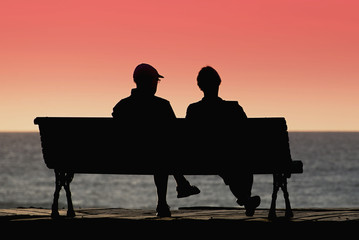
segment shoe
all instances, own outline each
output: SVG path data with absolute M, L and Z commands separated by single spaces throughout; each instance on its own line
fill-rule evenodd
M 250 197 L 247 202 L 248 203 L 244 204 L 246 210 L 245 214 L 247 215 L 245 216 L 253 216 L 257 207 L 260 205 L 261 201 L 260 197 L 258 196 L 253 196 L 255 197 Z
M 181 186 L 177 186 L 176 188 L 177 192 L 177 198 L 184 198 L 193 195 L 199 194 L 200 192 L 200 191 L 197 186 L 192 186 L 188 184 L 188 185 Z
M 166 204 L 164 205 L 157 205 L 156 212 L 157 212 L 156 216 L 159 217 L 171 217 L 170 207 Z

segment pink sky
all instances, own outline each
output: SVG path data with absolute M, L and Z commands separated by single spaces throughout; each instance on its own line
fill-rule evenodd
M 151 64 L 166 78 L 160 83 L 157 95 L 169 100 L 177 116 L 184 117 L 186 109 L 189 104 L 202 98 L 202 94 L 196 85 L 196 76 L 201 67 L 209 65 L 217 69 L 222 78 L 220 95 L 223 99 L 239 101 L 249 117 L 261 117 L 282 116 L 286 118 L 289 130 L 342 131 L 359 131 L 359 43 L 359 2 L 346 0 L 321 1 L 317 0 L 241 1 L 214 0 L 198 1 L 110 1 L 104 0 L 94 1 L 2 0 L 0 4 L 0 131 L 37 131 L 32 121 L 36 116 L 110 116 L 113 106 L 122 98 L 127 97 L 134 86 L 132 73 L 137 64 L 144 62 Z

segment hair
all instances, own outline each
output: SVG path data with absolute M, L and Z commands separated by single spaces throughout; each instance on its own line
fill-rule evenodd
M 205 66 L 207 67 L 203 67 L 199 72 L 197 78 L 197 83 L 200 89 L 202 90 L 212 86 L 219 86 L 221 83 L 221 79 L 219 75 L 215 69 L 209 66 Z

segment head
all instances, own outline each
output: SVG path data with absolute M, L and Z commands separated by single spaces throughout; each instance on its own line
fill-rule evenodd
M 201 69 L 198 74 L 197 79 L 197 83 L 199 87 L 203 92 L 205 96 L 210 97 L 218 97 L 219 86 L 221 83 L 221 79 L 219 75 L 215 69 L 209 66 L 206 66 Z
M 160 75 L 155 68 L 148 64 L 142 63 L 135 68 L 133 75 L 134 82 L 136 83 L 137 89 L 143 92 L 154 95 L 156 93 L 157 89 L 157 85 L 160 78 L 164 77 Z

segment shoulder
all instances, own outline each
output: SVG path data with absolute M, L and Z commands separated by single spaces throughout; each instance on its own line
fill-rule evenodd
M 192 103 L 187 107 L 186 114 L 186 118 L 189 119 L 195 119 L 203 117 L 203 112 L 205 112 L 204 107 L 205 107 L 202 100 L 194 103 Z
M 122 99 L 115 105 L 113 109 L 116 110 L 114 109 L 118 109 L 128 106 L 126 105 L 130 105 L 133 101 L 134 100 L 130 97 L 128 97 L 123 99 Z
M 222 104 L 228 106 L 226 107 L 237 108 L 241 108 L 241 109 L 243 108 L 239 105 L 238 101 L 230 101 L 224 100 L 223 99 Z
M 154 96 L 154 101 L 157 103 L 161 104 L 165 104 L 170 105 L 170 102 L 169 101 L 165 99 L 160 97 Z
M 227 111 L 232 113 L 233 115 L 233 117 L 237 117 L 242 119 L 243 118 L 247 118 L 246 114 L 243 109 L 242 106 L 239 105 L 238 101 L 223 101 L 223 103 Z
M 172 111 L 173 113 L 172 107 L 169 101 L 165 99 L 160 97 L 154 96 L 153 100 L 152 101 L 152 105 L 156 108 L 161 110 L 159 111 Z
M 169 101 L 165 99 L 160 97 L 154 96 L 154 100 L 153 101 L 155 105 L 158 112 L 157 113 L 158 115 L 163 117 L 166 118 L 173 119 L 171 118 L 176 118 L 175 114 Z
M 131 98 L 130 97 L 126 97 L 128 98 L 121 99 L 113 108 L 112 116 L 115 118 L 117 118 L 121 115 L 119 114 L 124 111 L 128 106 L 131 101 Z
M 202 101 L 197 101 L 199 102 L 191 103 L 188 107 L 188 109 L 192 108 L 196 108 L 201 106 L 202 105 Z
M 194 103 L 191 103 L 187 108 L 187 113 L 193 111 L 195 111 L 202 108 L 203 106 L 203 102 L 202 100 Z

